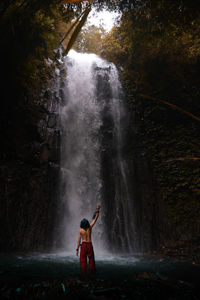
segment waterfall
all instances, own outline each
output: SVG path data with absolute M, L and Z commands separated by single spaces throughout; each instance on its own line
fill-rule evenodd
M 61 124 L 62 128 L 61 145 L 61 183 L 60 196 L 61 200 L 60 211 L 60 232 L 62 236 L 62 248 L 69 251 L 75 251 L 80 221 L 84 217 L 91 221 L 96 206 L 99 202 L 102 207 L 100 216 L 94 228 L 92 237 L 95 248 L 100 251 L 107 250 L 128 252 L 137 250 L 135 239 L 134 203 L 131 179 L 129 177 L 129 165 L 123 152 L 129 118 L 125 107 L 122 89 L 115 65 L 107 62 L 94 54 L 81 54 L 71 50 L 66 58 L 65 62 L 67 73 L 64 90 L 65 100 L 61 112 Z

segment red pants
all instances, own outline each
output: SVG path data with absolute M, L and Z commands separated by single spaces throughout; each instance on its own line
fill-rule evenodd
M 82 242 L 81 246 L 80 257 L 81 272 L 84 276 L 86 274 L 87 268 L 87 256 L 89 259 L 89 268 L 91 272 L 94 272 L 95 270 L 95 265 L 94 254 L 93 247 L 91 242 Z

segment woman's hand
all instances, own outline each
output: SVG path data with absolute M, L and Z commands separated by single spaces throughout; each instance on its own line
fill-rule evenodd
M 101 207 L 100 204 L 97 205 L 97 209 L 99 212 Z

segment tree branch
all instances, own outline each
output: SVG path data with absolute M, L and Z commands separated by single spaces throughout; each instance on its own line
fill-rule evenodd
M 60 46 L 62 43 L 69 34 L 71 31 L 75 26 L 78 22 L 81 17 L 82 17 L 85 12 L 84 10 L 79 16 L 75 22 L 73 23 L 64 36 L 60 42 Z
M 180 157 L 178 158 L 172 159 L 165 161 L 167 162 L 180 161 L 184 161 L 189 160 L 196 161 L 200 160 L 200 158 L 198 157 Z
M 141 94 L 138 94 L 136 95 L 142 98 L 148 99 L 160 102 L 165 104 L 173 108 L 174 108 L 179 111 L 184 112 L 182 113 L 186 114 L 192 118 L 198 121 L 200 121 L 200 117 L 197 116 L 193 114 L 178 106 L 167 101 L 161 99 L 155 98 L 154 97 L 143 94 L 139 93 Z
M 63 0 L 65 1 L 61 1 L 60 4 L 65 4 L 74 3 L 86 1 L 94 1 L 92 0 Z
M 80 31 L 84 25 L 88 16 L 89 12 L 90 14 L 91 9 L 91 5 L 88 5 L 90 6 L 86 8 L 82 17 L 75 29 L 73 33 L 65 50 L 65 54 L 68 54 L 69 51 L 72 47 Z

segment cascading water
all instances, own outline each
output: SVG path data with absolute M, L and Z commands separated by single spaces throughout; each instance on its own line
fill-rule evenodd
M 67 75 L 65 89 L 65 103 L 61 112 L 62 135 L 61 140 L 61 185 L 62 219 L 60 229 L 62 233 L 62 248 L 69 251 L 74 251 L 76 245 L 80 220 L 84 217 L 90 220 L 98 202 L 102 205 L 101 215 L 93 231 L 93 241 L 97 250 L 110 249 L 117 251 L 130 252 L 138 249 L 134 237 L 135 232 L 134 207 L 131 184 L 129 177 L 128 164 L 123 154 L 124 140 L 126 134 L 127 120 L 128 116 L 123 101 L 123 94 L 116 67 L 93 54 L 81 54 L 71 50 L 66 60 Z
M 102 104 L 99 104 L 95 96 L 95 79 L 93 75 L 92 68 L 95 56 L 84 55 L 78 54 L 74 51 L 71 51 L 66 60 L 67 74 L 65 92 L 66 98 L 66 104 L 63 108 L 61 114 L 61 122 L 63 130 L 61 155 L 62 181 L 64 187 L 62 199 L 65 212 L 63 224 L 63 232 L 64 236 L 63 241 L 69 250 L 74 250 L 75 244 L 77 237 L 79 222 L 83 217 L 91 219 L 91 215 L 97 204 L 101 202 L 101 186 L 102 184 L 100 176 L 101 169 L 100 156 L 101 146 L 100 148 L 99 131 L 102 123 L 101 116 L 101 109 Z M 98 226 L 95 231 L 100 235 L 100 230 L 101 226 Z

